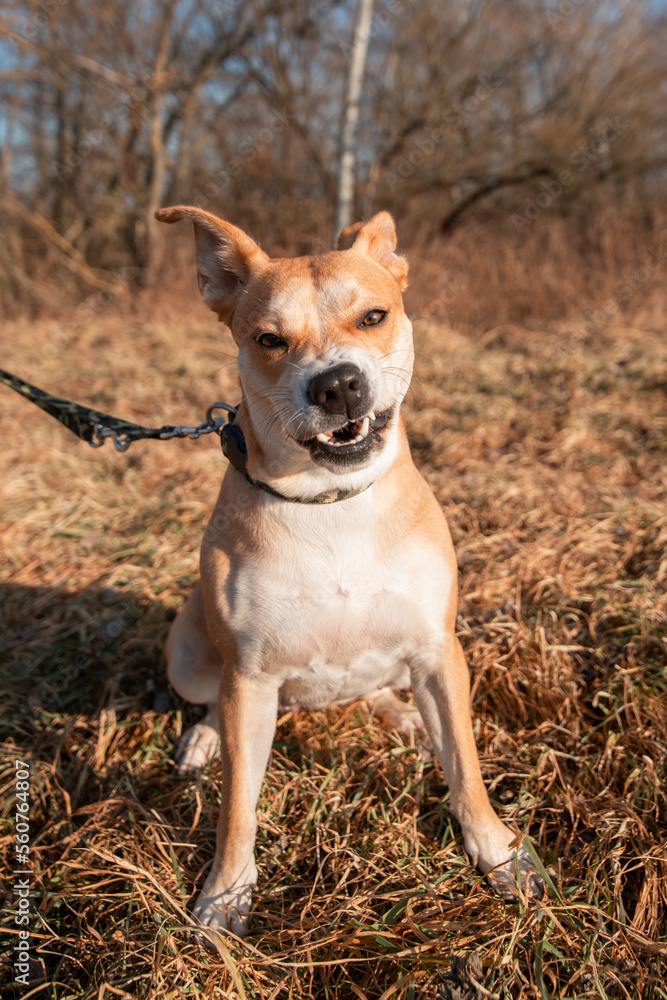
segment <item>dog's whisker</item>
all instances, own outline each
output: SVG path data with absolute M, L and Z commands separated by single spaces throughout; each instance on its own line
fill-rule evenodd
M 397 353 L 402 354 L 411 353 L 404 350 L 406 349 L 396 349 L 398 350 L 388 352 L 381 356 L 377 359 L 381 361 L 390 356 Z
M 245 397 L 246 401 L 251 404 L 258 401 L 262 401 L 268 398 L 271 402 L 273 406 L 273 400 L 282 401 L 288 401 L 290 394 L 285 390 L 276 389 L 270 390 L 262 389 L 253 394 L 246 394 Z
M 288 408 L 284 407 L 282 408 L 275 408 L 270 411 L 262 425 L 262 429 L 261 431 L 264 435 L 264 441 L 266 442 L 271 431 L 276 424 L 285 417 L 289 418 L 290 412 Z M 267 422 L 268 420 L 272 421 L 267 426 Z
M 237 364 L 237 362 L 228 362 L 214 370 L 211 376 L 212 377 L 216 375 L 227 368 L 233 366 Z
M 399 374 L 398 371 L 393 371 L 390 369 L 383 369 L 383 374 L 388 373 L 401 380 L 408 386 L 410 385 L 410 379 L 405 375 Z
M 294 436 L 298 438 L 300 437 L 302 428 L 304 427 L 310 431 L 310 428 L 304 418 L 304 409 L 302 406 L 295 415 L 295 419 L 299 420 Z M 312 431 L 311 434 L 312 437 Z
M 296 364 L 298 363 L 288 361 L 288 362 L 285 363 L 290 367 L 294 368 L 300 373 L 304 372 L 306 370 L 305 366 L 301 365 Z

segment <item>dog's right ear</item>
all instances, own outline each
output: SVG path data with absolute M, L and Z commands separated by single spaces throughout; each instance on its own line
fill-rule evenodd
M 193 220 L 195 240 L 198 284 L 203 300 L 225 322 L 229 323 L 240 294 L 249 280 L 254 266 L 268 258 L 258 245 L 240 229 L 199 208 L 187 206 L 175 206 L 158 210 L 155 216 L 158 221 L 172 224 L 186 218 Z

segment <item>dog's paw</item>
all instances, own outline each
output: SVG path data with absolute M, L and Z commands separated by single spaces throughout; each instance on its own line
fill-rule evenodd
M 408 704 L 404 702 L 404 707 L 384 711 L 379 708 L 376 712 L 387 726 L 398 730 L 402 736 L 410 738 L 414 732 L 415 738 L 422 738 L 426 736 L 426 728 L 418 711 Z
M 487 880 L 493 889 L 508 903 L 518 902 L 519 894 L 517 886 L 517 875 L 524 895 L 539 900 L 544 896 L 545 889 L 543 880 L 525 847 L 521 845 L 514 858 L 488 872 L 486 876 Z
M 427 733 L 425 731 L 421 734 L 415 736 L 415 747 L 417 751 L 417 756 L 420 761 L 425 764 L 431 764 L 435 762 L 436 756 L 433 745 Z
M 211 892 L 204 888 L 197 899 L 193 912 L 193 917 L 196 923 L 203 928 L 220 933 L 229 931 L 235 935 L 241 937 L 247 933 L 250 920 L 249 912 L 252 900 L 252 885 L 245 885 L 235 889 L 222 892 Z M 198 938 L 201 943 L 211 945 L 205 934 L 198 934 Z
M 414 735 L 415 739 L 422 739 L 426 737 L 426 728 L 421 716 L 414 706 L 402 700 L 392 688 L 385 687 L 364 696 L 374 714 L 380 718 L 384 724 L 391 728 L 398 730 L 401 735 L 409 739 Z
M 179 775 L 186 776 L 194 774 L 201 770 L 217 753 L 219 745 L 219 735 L 216 729 L 202 721 L 187 730 L 181 739 L 176 753 Z

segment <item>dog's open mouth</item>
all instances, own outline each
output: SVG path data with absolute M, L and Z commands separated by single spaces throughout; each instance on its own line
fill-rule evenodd
M 371 421 L 376 419 L 374 412 L 366 416 L 363 420 L 357 421 L 350 421 L 343 427 L 333 431 L 329 431 L 321 433 L 316 436 L 316 440 L 323 444 L 339 447 L 350 444 L 357 444 L 363 441 L 369 433 Z
M 316 462 L 332 467 L 348 467 L 365 461 L 371 453 L 382 447 L 383 442 L 381 434 L 388 424 L 394 408 L 390 408 L 378 414 L 372 411 L 361 420 L 350 421 L 343 426 L 334 430 L 319 433 L 314 438 L 298 441 L 301 445 L 309 449 L 311 456 Z

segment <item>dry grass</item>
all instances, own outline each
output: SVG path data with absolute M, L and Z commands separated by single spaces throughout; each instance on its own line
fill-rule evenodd
M 540 330 L 547 324 L 570 321 L 590 330 L 608 325 L 610 319 L 635 322 L 641 309 L 641 326 L 662 330 L 667 322 L 665 278 L 667 271 L 667 215 L 644 212 L 639 204 L 619 205 L 615 193 L 601 186 L 577 212 L 562 213 L 559 201 L 530 223 L 522 214 L 528 195 L 537 196 L 528 190 L 509 196 L 482 217 L 475 217 L 435 240 L 413 221 L 400 219 L 400 245 L 411 247 L 411 286 L 406 297 L 412 314 L 446 323 L 456 329 L 479 332 L 506 322 L 517 322 Z M 512 219 L 519 220 L 519 234 Z
M 438 770 L 355 706 L 328 712 L 291 714 L 281 719 L 260 806 L 258 856 L 261 877 L 252 936 L 211 953 L 200 949 L 190 934 L 189 906 L 212 855 L 218 793 L 216 763 L 195 780 L 179 780 L 172 758 L 178 735 L 198 713 L 167 692 L 161 650 L 168 624 L 196 580 L 198 544 L 224 468 L 217 440 L 135 444 L 129 453 L 94 452 L 7 390 L 0 394 L 5 469 L 0 486 L 3 642 L 3 846 L 12 867 L 14 757 L 29 758 L 32 768 L 33 940 L 47 980 L 29 990 L 6 981 L 3 996 L 71 998 L 151 997 L 346 998 L 664 998 L 667 922 L 666 798 L 667 714 L 667 408 L 667 347 L 647 328 L 598 329 L 588 337 L 566 326 L 536 332 L 507 325 L 475 339 L 424 322 L 417 324 L 418 373 L 407 415 L 416 460 L 448 512 L 461 568 L 460 634 L 472 669 L 477 741 L 491 795 L 504 819 L 532 836 L 554 884 L 543 905 L 508 907 L 491 895 L 465 857 Z M 208 401 L 236 398 L 231 341 L 199 310 L 148 321 L 103 310 L 83 326 L 44 322 L 7 326 L 3 366 L 62 394 L 144 422 L 198 422 Z

